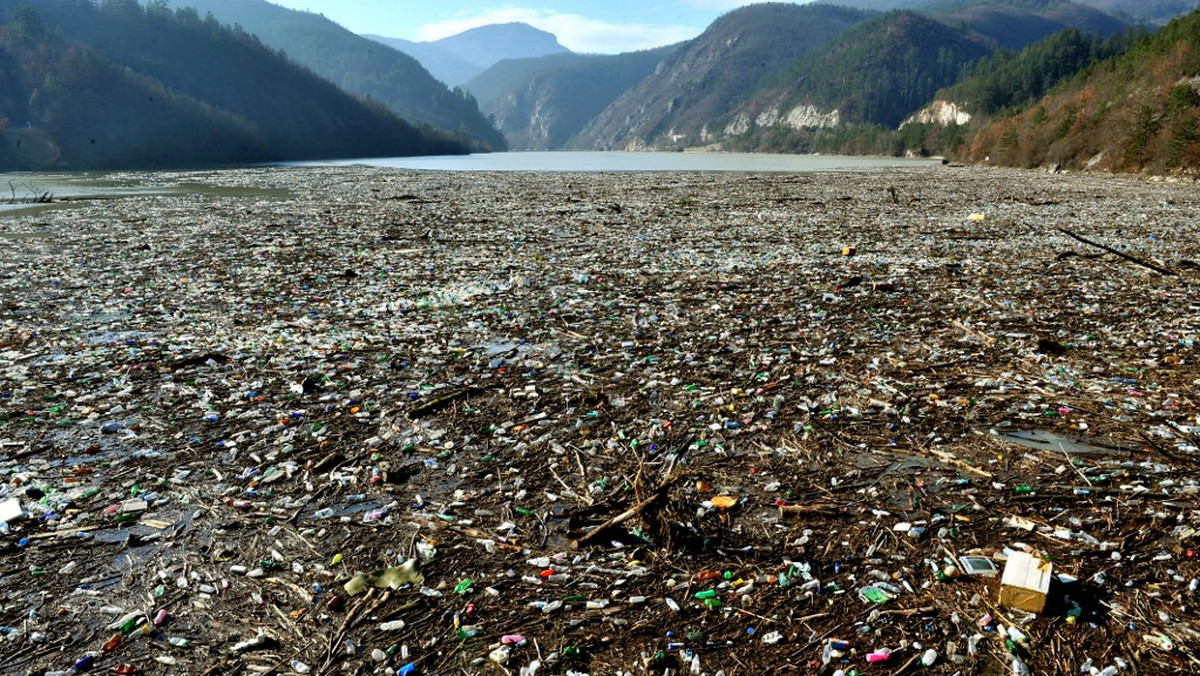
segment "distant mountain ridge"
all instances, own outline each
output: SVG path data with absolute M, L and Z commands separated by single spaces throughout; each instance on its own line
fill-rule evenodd
M 592 119 L 630 88 L 651 74 L 664 58 L 680 47 L 673 45 L 656 49 L 617 55 L 585 55 L 565 53 L 530 59 L 508 59 L 498 63 L 463 86 L 480 100 L 480 108 L 493 119 L 504 134 L 511 148 L 522 150 L 552 150 L 564 147 Z
M 1120 19 L 1126 18 L 1155 25 L 1160 25 L 1179 15 L 1200 7 L 1200 0 L 1009 0 L 1000 4 L 1036 10 L 1040 6 L 1072 4 L 1101 11 Z M 947 14 L 972 5 L 994 4 L 988 0 L 837 0 L 838 4 L 874 11 L 913 10 L 924 13 Z
M 1129 27 L 1129 23 L 1102 11 L 1076 3 L 1059 0 L 1032 0 L 1025 2 L 1011 1 L 998 3 L 964 2 L 939 3 L 919 11 L 925 15 L 951 25 L 961 25 L 1005 48 L 1018 50 L 1052 34 L 1070 28 L 1106 36 L 1121 32 Z
M 262 0 L 170 0 L 173 7 L 191 6 L 201 13 L 210 13 L 220 22 L 240 26 L 274 49 L 282 50 L 292 59 L 352 94 L 377 100 L 411 122 L 467 136 L 482 150 L 502 150 L 506 147 L 502 136 L 486 119 L 473 99 L 450 89 L 435 79 L 412 57 L 353 33 L 320 15 L 287 9 Z
M 371 34 L 364 34 L 363 37 L 401 52 L 415 59 L 436 79 L 450 87 L 459 86 L 475 77 L 484 69 L 433 43 L 425 42 L 417 42 Z
M 364 36 L 405 53 L 418 60 L 435 77 L 452 87 L 464 84 L 498 63 L 508 59 L 527 59 L 559 54 L 569 54 L 570 50 L 562 46 L 553 34 L 519 22 L 494 24 L 471 29 L 461 33 L 431 42 L 417 42 L 375 35 Z
M 472 29 L 434 42 L 439 46 L 478 66 L 486 68 L 505 59 L 514 58 L 531 58 L 570 51 L 559 43 L 556 36 L 523 23 L 515 22 L 504 24 L 495 24 Z

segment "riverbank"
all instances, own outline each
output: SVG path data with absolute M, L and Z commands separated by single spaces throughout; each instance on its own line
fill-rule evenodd
M 1122 178 L 942 167 L 841 174 L 705 174 L 435 173 L 352 167 L 117 175 L 145 192 L 0 220 L 0 509 L 22 508 L 1 539 L 0 672 L 31 673 L 131 665 L 143 674 L 340 673 L 662 673 L 668 669 L 716 674 L 899 672 L 935 651 L 929 673 L 1004 673 L 1016 657 L 1034 673 L 1076 673 L 1084 663 L 1174 674 L 1195 664 L 1200 484 L 1197 480 L 1197 196 L 1193 185 Z M 1050 561 L 1057 578 L 1040 614 L 999 604 L 1000 578 L 965 574 L 959 556 L 983 556 L 1002 570 L 1016 551 Z M 1069 232 L 1122 252 L 1126 259 L 1072 238 Z

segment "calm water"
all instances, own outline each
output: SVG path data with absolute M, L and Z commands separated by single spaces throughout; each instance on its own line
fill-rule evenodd
M 728 172 L 761 173 L 863 172 L 895 168 L 927 167 L 940 164 L 940 160 L 867 157 L 725 153 L 587 152 L 511 152 L 462 156 L 439 156 L 334 160 L 284 164 L 290 167 L 317 167 L 362 166 L 435 171 L 568 172 Z M 170 176 L 171 172 L 148 171 L 142 176 L 135 172 L 93 173 L 30 173 L 0 174 L 0 218 L 30 215 L 48 210 L 67 208 L 82 201 L 152 195 L 184 195 L 188 194 L 283 198 L 289 194 L 286 190 L 220 186 L 220 171 L 210 172 L 215 184 L 159 182 L 157 176 Z M 52 196 L 54 202 L 47 204 L 29 203 L 37 196 L 46 193 Z M 7 238 L 18 235 L 0 233 L 0 237 Z
M 931 166 L 940 164 L 940 160 L 868 157 L 726 153 L 590 152 L 510 152 L 462 156 L 438 156 L 362 159 L 297 163 L 288 166 L 365 166 L 424 170 L 463 171 L 610 172 L 698 171 L 703 172 L 770 172 L 793 173 L 819 172 L 870 171 L 890 168 Z

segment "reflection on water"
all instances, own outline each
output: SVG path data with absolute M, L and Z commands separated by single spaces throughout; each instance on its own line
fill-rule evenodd
M 10 175 L 7 179 L 0 176 L 0 193 L 8 192 L 0 195 L 0 217 L 33 215 L 50 210 L 68 208 L 74 204 L 87 201 L 117 199 L 141 196 L 185 196 L 284 199 L 292 196 L 288 189 L 222 185 L 216 184 L 220 174 L 214 174 L 214 184 L 195 182 L 174 183 L 166 182 L 160 184 L 152 181 L 166 175 L 160 172 L 148 172 L 139 175 L 108 173 L 52 173 L 38 174 L 26 173 Z M 38 233 L 0 233 L 0 239 L 25 239 L 43 236 Z
M 1077 439 L 1071 439 L 1043 430 L 1019 430 L 1000 433 L 1000 437 L 1007 441 L 1029 448 L 1040 450 L 1046 450 L 1078 455 L 1120 455 L 1127 454 L 1129 450 L 1119 447 L 1103 447 Z
M 0 205 L 0 215 L 27 215 L 39 212 L 52 205 Z M 52 233 L 39 231 L 40 232 L 0 232 L 0 240 L 19 240 L 48 238 L 52 236 Z
M 862 157 L 699 152 L 509 152 L 460 156 L 376 158 L 296 163 L 287 166 L 362 166 L 426 170 L 465 171 L 608 172 L 712 172 L 791 173 L 869 171 L 893 168 L 929 167 L 941 164 L 941 160 L 876 157 Z
M 439 156 L 334 160 L 284 164 L 285 167 L 369 167 L 440 171 L 556 172 L 714 172 L 759 173 L 868 172 L 887 169 L 931 167 L 940 164 L 940 160 L 879 157 L 861 157 L 700 152 L 510 152 L 461 156 Z M 292 194 L 289 190 L 248 185 L 222 185 L 224 171 L 189 173 L 186 178 L 170 172 L 143 172 L 73 173 L 24 173 L 0 175 L 0 217 L 34 215 L 48 210 L 67 208 L 77 202 L 147 196 L 196 196 L 201 197 L 286 199 Z M 39 237 L 37 233 L 0 233 L 4 239 Z

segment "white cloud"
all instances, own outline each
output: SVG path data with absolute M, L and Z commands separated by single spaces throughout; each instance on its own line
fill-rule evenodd
M 458 18 L 426 24 L 420 28 L 420 39 L 430 41 L 454 35 L 470 29 L 492 24 L 522 22 L 556 35 L 563 46 L 580 53 L 621 53 L 671 44 L 696 37 L 705 28 L 696 26 L 607 22 L 579 15 L 524 8 L 504 8 L 478 14 L 466 15 Z

